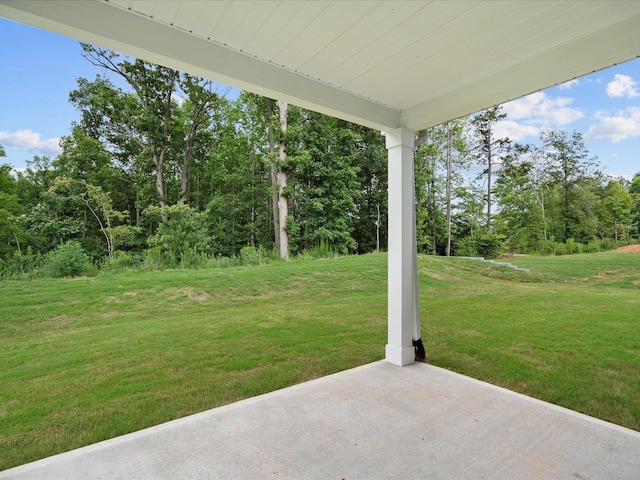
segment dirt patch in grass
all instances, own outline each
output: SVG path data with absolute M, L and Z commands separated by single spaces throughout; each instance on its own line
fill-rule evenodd
M 169 297 L 172 300 L 182 297 L 187 297 L 192 300 L 195 300 L 200 302 L 204 302 L 210 300 L 210 294 L 206 292 L 202 292 L 196 293 L 190 287 L 186 287 L 175 290 L 175 293 Z
M 635 244 L 637 245 L 629 245 L 617 248 L 613 251 L 620 252 L 636 252 L 640 253 L 640 244 Z

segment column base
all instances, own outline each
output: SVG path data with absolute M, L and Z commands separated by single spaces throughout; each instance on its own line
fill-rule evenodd
M 414 346 L 401 348 L 391 345 L 387 344 L 385 348 L 386 357 L 386 361 L 395 365 L 401 366 L 405 366 L 411 364 L 415 362 L 415 350 Z

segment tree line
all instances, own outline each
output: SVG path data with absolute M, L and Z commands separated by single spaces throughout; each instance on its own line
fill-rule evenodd
M 14 175 L 9 165 L 0 166 L 0 270 L 4 276 L 50 270 L 55 263 L 101 266 L 196 266 L 260 261 L 299 255 L 358 254 L 387 249 L 387 153 L 381 132 L 243 91 L 235 99 L 211 81 L 84 44 L 83 55 L 99 72 L 93 80 L 80 78 L 68 99 L 79 112 L 79 120 L 70 126 L 70 134 L 61 140 L 62 153 L 56 157 L 34 156 L 25 170 Z M 467 118 L 457 119 L 419 133 L 421 145 L 415 149 L 416 213 L 419 251 L 439 255 L 495 256 L 500 252 L 527 253 L 569 253 L 607 249 L 619 243 L 636 241 L 640 235 L 640 174 L 630 182 L 603 176 L 578 132 L 544 131 L 537 145 L 523 145 L 495 135 L 495 125 L 506 116 L 497 106 Z

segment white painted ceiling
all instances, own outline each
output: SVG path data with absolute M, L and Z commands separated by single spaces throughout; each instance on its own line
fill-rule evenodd
M 31 0 L 0 0 L 0 15 L 121 52 L 261 94 L 383 130 L 401 127 L 419 130 L 640 56 L 640 1 L 567 1 L 368 1 L 325 1 L 89 0 L 81 1 Z

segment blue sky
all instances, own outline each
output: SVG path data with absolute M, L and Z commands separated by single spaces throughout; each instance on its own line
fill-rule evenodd
M 58 144 L 59 138 L 70 133 L 71 122 L 79 118 L 79 114 L 68 102 L 68 93 L 76 88 L 76 79 L 82 77 L 93 79 L 99 71 L 82 58 L 80 44 L 75 40 L 0 18 L 0 144 L 4 146 L 8 157 L 0 160 L 18 169 L 26 167 L 26 161 L 36 155 L 56 156 L 60 151 Z M 640 60 L 634 60 L 505 104 L 504 109 L 508 114 L 507 121 L 500 124 L 498 133 L 520 142 L 535 142 L 542 128 L 571 131 L 576 130 L 583 134 L 590 154 L 599 158 L 605 172 L 613 176 L 623 176 L 629 179 L 640 170 Z

